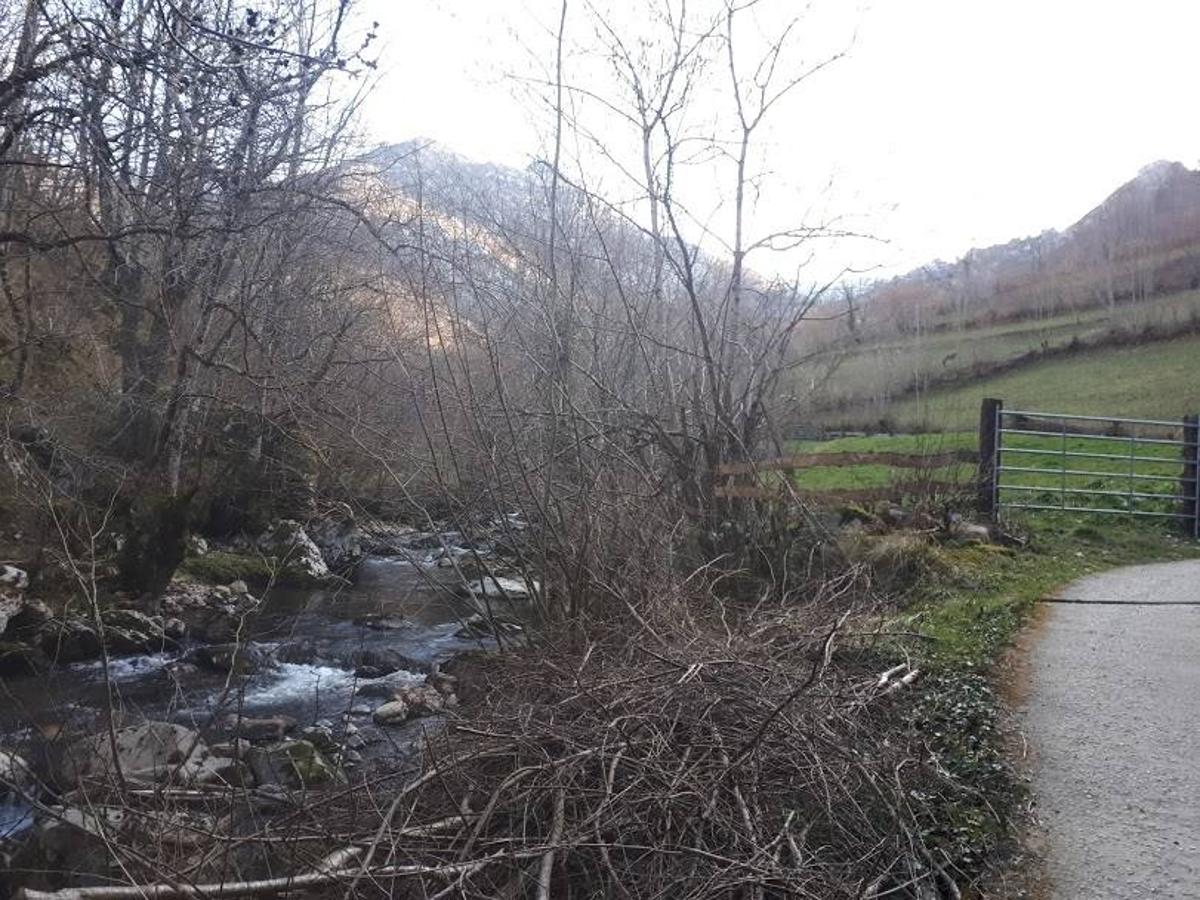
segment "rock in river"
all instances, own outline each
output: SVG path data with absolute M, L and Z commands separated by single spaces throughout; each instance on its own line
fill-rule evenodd
M 223 674 L 231 672 L 240 675 L 249 675 L 258 672 L 267 662 L 267 655 L 256 646 L 234 643 L 198 647 L 193 655 L 194 661 L 204 668 Z
M 464 595 L 493 600 L 530 600 L 530 586 L 525 580 L 500 576 L 484 576 L 477 579 L 473 579 L 461 585 L 461 591 Z M 537 582 L 531 582 L 533 589 L 537 590 Z
M 282 784 L 301 788 L 326 783 L 343 781 L 344 777 L 337 767 L 332 763 L 308 740 L 285 740 L 267 747 L 258 747 L 251 750 L 247 757 L 258 784 Z
M 250 718 L 231 713 L 225 720 L 224 726 L 234 733 L 252 742 L 277 741 L 281 740 L 285 733 L 296 727 L 296 720 L 284 715 L 262 718 Z
M 266 555 L 277 558 L 286 568 L 316 581 L 324 580 L 330 576 L 330 571 L 320 550 L 297 521 L 286 519 L 282 519 L 275 522 L 257 541 L 258 548 Z
M 23 590 L 28 587 L 29 581 L 27 573 L 23 570 L 11 565 L 5 564 L 0 566 L 0 584 L 18 590 Z
M 419 717 L 433 715 L 443 711 L 446 707 L 456 705 L 458 701 L 451 695 L 444 695 L 431 684 L 414 684 L 396 690 L 396 700 L 402 702 L 407 706 L 409 717 Z
M 37 779 L 28 763 L 22 757 L 10 752 L 0 750 L 0 799 L 10 792 L 22 794 L 27 794 L 35 790 L 37 786 Z
M 403 670 L 414 672 L 429 671 L 429 664 L 418 661 L 394 650 L 365 648 L 351 653 L 350 662 L 354 666 L 356 677 L 364 679 L 379 678 Z
M 163 722 L 147 722 L 119 729 L 111 736 L 104 733 L 85 738 L 66 748 L 60 767 L 60 780 L 70 783 L 117 778 L 118 769 L 126 782 L 152 784 L 170 781 L 178 784 L 241 783 L 245 774 L 237 760 L 213 756 L 198 733 L 181 725 Z
M 402 700 L 396 699 L 383 704 L 374 711 L 373 718 L 376 723 L 382 725 L 394 725 L 404 723 L 409 717 L 410 712 L 408 705 Z
M 134 654 L 149 651 L 161 650 L 167 645 L 173 645 L 173 641 L 167 637 L 164 631 L 161 617 L 153 617 L 136 610 L 119 608 L 103 610 L 101 620 L 104 626 L 104 637 L 110 651 L 119 654 Z
M 309 522 L 306 530 L 312 541 L 319 549 L 328 568 L 334 571 L 344 572 L 354 567 L 366 555 L 364 537 L 356 522 L 352 509 L 347 504 L 339 503 L 332 508 L 327 515 Z

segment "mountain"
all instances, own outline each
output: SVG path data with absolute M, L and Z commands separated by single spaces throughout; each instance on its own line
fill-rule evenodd
M 1200 173 L 1172 161 L 1158 161 L 1146 166 L 1070 227 L 969 252 L 954 263 L 936 261 L 897 278 L 870 286 L 861 297 L 861 315 L 854 317 L 856 327 L 879 334 L 935 330 L 1042 317 L 1065 311 L 1143 300 L 1156 295 L 1200 287 Z

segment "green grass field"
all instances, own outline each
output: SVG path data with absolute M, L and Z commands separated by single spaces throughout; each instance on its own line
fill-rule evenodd
M 1200 338 L 1190 337 L 1136 346 L 1099 349 L 1041 363 L 959 387 L 934 391 L 923 397 L 910 398 L 891 406 L 891 416 L 899 428 L 921 428 L 952 431 L 973 427 L 978 421 L 980 401 L 986 397 L 999 397 L 1008 407 L 1077 414 L 1164 418 L 1177 418 L 1200 411 Z
M 1048 437 L 1029 435 L 1005 435 L 1002 444 L 1001 465 L 1027 471 L 1001 471 L 1001 502 L 1068 507 L 1095 506 L 1116 511 L 1174 512 L 1178 504 L 1174 499 L 1132 496 L 1136 494 L 1175 495 L 1181 490 L 1178 480 L 1182 467 L 1179 447 L 1164 444 L 1132 443 L 1128 438 Z M 819 467 L 797 471 L 793 479 L 798 487 L 809 492 L 871 490 L 896 485 L 901 495 L 907 487 L 917 492 L 924 481 L 948 482 L 969 490 L 977 474 L 974 463 L 915 470 L 874 464 Z M 824 441 L 797 441 L 789 449 L 795 453 L 875 453 L 936 454 L 953 450 L 978 448 L 977 434 L 963 431 L 937 434 L 847 437 Z M 1060 452 L 1095 454 L 1099 456 L 1060 456 Z M 1129 454 L 1163 461 L 1128 460 Z M 1071 493 L 1080 490 L 1107 492 L 1096 495 Z M 1062 474 L 1064 468 L 1087 474 Z M 1040 426 L 1051 431 L 1054 425 Z
M 974 475 L 974 466 L 968 464 L 917 470 L 881 465 L 825 466 L 799 470 L 793 478 L 799 489 L 813 492 L 830 491 L 871 490 L 907 482 L 917 489 L 923 479 L 966 484 Z M 890 435 L 840 438 L 824 441 L 795 441 L 790 446 L 790 451 L 798 454 L 811 453 L 859 453 L 882 452 L 931 455 L 961 449 L 973 449 L 978 444 L 974 433 L 954 434 Z
M 1076 340 L 1092 344 L 1111 334 L 1138 335 L 1148 328 L 1177 328 L 1200 319 L 1200 291 L 1189 291 L 1112 309 L 1097 308 L 1045 318 L 958 331 L 952 330 L 869 343 L 844 355 L 822 388 L 824 400 L 871 407 L 864 420 L 879 419 L 879 401 L 923 378 L 936 378 L 979 366 L 996 364 L 1032 352 L 1064 348 Z M 818 363 L 806 375 L 813 378 L 824 363 Z

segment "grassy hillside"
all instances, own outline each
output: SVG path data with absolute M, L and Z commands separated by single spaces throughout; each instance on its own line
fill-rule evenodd
M 977 425 L 980 401 L 985 397 L 999 397 L 1010 407 L 1098 415 L 1173 418 L 1200 411 L 1200 338 L 1190 337 L 1136 346 L 1099 349 L 1040 363 L 956 388 L 932 391 L 926 396 L 904 400 L 892 406 L 889 414 L 900 428 L 922 427 L 951 430 L 968 429 Z
M 914 384 L 957 376 L 966 377 L 973 371 L 1003 364 L 1026 354 L 1060 350 L 1078 342 L 1091 345 L 1117 336 L 1129 338 L 1151 330 L 1170 331 L 1200 320 L 1200 291 L 1190 291 L 1159 298 L 1151 301 L 1109 309 L 1094 309 L 1035 320 L 882 341 L 857 347 L 839 361 L 818 398 L 824 403 L 840 407 L 831 415 L 836 422 L 847 421 L 846 406 L 852 410 L 849 418 L 871 423 L 892 412 L 894 403 L 906 412 L 906 422 L 911 422 L 911 404 L 904 403 L 904 395 Z

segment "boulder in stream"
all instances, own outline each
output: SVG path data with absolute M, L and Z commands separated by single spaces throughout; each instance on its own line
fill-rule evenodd
M 10 793 L 29 794 L 36 790 L 38 781 L 27 761 L 16 753 L 0 750 L 0 799 Z
M 162 598 L 161 605 L 164 614 L 179 619 L 198 640 L 221 643 L 235 640 L 246 616 L 258 607 L 260 601 L 243 591 L 236 594 L 227 587 L 173 581 Z
M 194 661 L 203 668 L 223 674 L 231 673 L 239 675 L 251 675 L 261 670 L 268 661 L 267 655 L 259 648 L 249 644 L 227 643 L 202 646 L 196 649 L 193 654 Z
M 127 783 L 152 784 L 167 782 L 189 785 L 196 785 L 220 782 L 240 784 L 245 778 L 237 760 L 212 755 L 206 743 L 196 731 L 177 724 L 153 721 L 118 729 L 111 735 L 105 732 L 85 738 L 67 747 L 59 767 L 59 778 L 65 784 L 114 779 L 120 775 Z
M 253 742 L 279 742 L 286 733 L 296 727 L 296 720 L 288 716 L 277 716 L 262 718 L 253 718 L 231 714 L 225 718 L 224 726 L 236 735 Z
M 300 737 L 312 744 L 323 754 L 333 757 L 340 753 L 342 748 L 334 733 L 333 727 L 328 723 L 319 723 L 300 729 Z
M 24 570 L 8 564 L 2 564 L 0 567 L 0 585 L 17 590 L 23 590 L 28 587 L 29 583 L 28 575 Z
M 356 677 L 364 679 L 380 678 L 402 670 L 410 672 L 422 672 L 430 670 L 429 664 L 411 658 L 391 649 L 378 649 L 366 648 L 358 650 L 351 654 L 350 661 L 354 668 Z
M 315 581 L 324 581 L 331 573 L 320 550 L 298 521 L 282 519 L 276 522 L 255 541 L 258 548 L 265 556 L 276 558 L 289 576 L 295 575 Z
M 394 725 L 401 724 L 409 718 L 410 712 L 407 703 L 400 699 L 394 699 L 376 708 L 373 713 L 373 720 L 380 725 Z
M 457 700 L 452 695 L 444 695 L 433 686 L 429 684 L 413 684 L 397 690 L 395 696 L 398 701 L 402 702 L 407 706 L 409 717 L 420 717 L 434 715 L 444 711 L 445 707 L 457 705 Z
M 256 780 L 260 784 L 279 784 L 302 788 L 334 782 L 344 782 L 345 777 L 338 768 L 323 755 L 310 740 L 285 740 L 266 747 L 255 747 L 246 755 Z
M 104 626 L 104 638 L 111 652 L 119 654 L 134 654 L 149 651 L 161 651 L 164 647 L 175 643 L 165 635 L 161 618 L 151 616 L 133 609 L 116 608 L 103 610 L 101 620 Z
M 525 580 L 509 577 L 488 575 L 466 582 L 461 586 L 460 591 L 464 596 L 493 600 L 528 601 L 531 595 L 530 586 Z M 535 591 L 538 586 L 536 582 L 530 582 Z
M 333 571 L 346 572 L 358 564 L 366 554 L 367 543 L 350 506 L 344 503 L 337 503 L 327 514 L 308 523 L 305 530 L 320 552 L 328 568 Z

